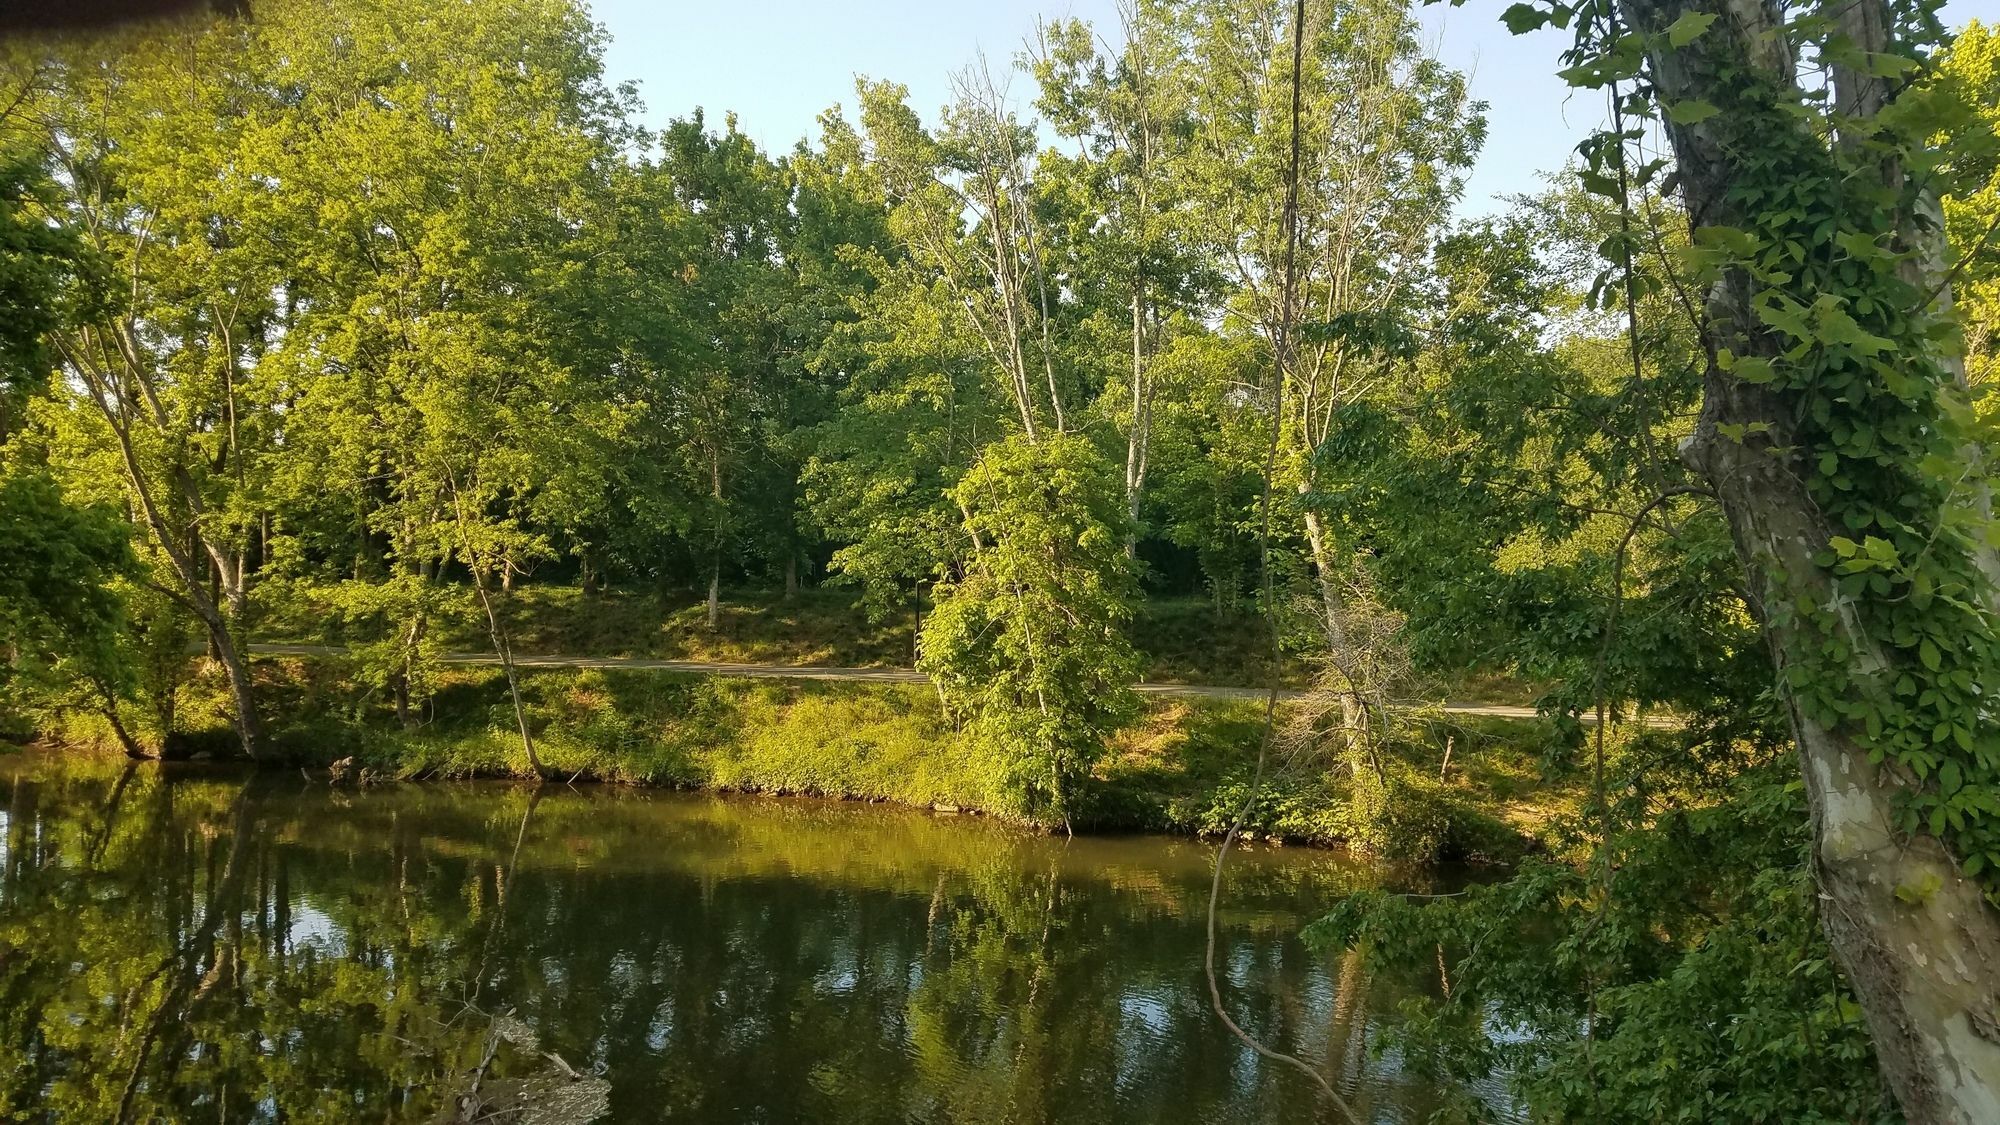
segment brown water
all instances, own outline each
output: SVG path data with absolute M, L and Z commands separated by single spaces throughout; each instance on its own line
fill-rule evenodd
M 23 753 L 0 758 L 0 1121 L 436 1120 L 462 1110 L 486 1120 L 980 1122 L 1319 1121 L 1313 1087 L 1234 1041 L 1211 1013 L 1200 967 L 1212 846 L 1161 837 L 1048 839 L 981 820 L 862 805 L 555 786 L 431 784 L 339 789 L 298 776 L 166 768 Z M 1401 997 L 1432 982 L 1369 979 L 1352 958 L 1310 953 L 1297 930 L 1348 888 L 1414 881 L 1337 853 L 1252 847 L 1232 857 L 1219 956 L 1226 998 L 1245 1026 L 1332 1074 L 1368 1121 L 1422 1121 L 1436 1098 L 1368 1044 Z

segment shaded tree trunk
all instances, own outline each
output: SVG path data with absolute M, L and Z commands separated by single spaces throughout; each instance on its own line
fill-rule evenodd
M 1143 264 L 1140 264 L 1131 299 L 1132 329 L 1132 422 L 1129 430 L 1125 480 L 1128 519 L 1130 523 L 1126 543 L 1127 558 L 1135 558 L 1141 497 L 1149 465 L 1152 398 L 1152 387 L 1145 355 Z
M 1331 658 L 1345 681 L 1339 693 L 1342 730 L 1351 748 L 1357 748 L 1367 737 L 1368 720 L 1361 692 L 1362 686 L 1354 681 L 1353 668 L 1355 663 L 1347 629 L 1345 603 L 1334 575 L 1331 554 L 1324 527 L 1315 511 L 1306 510 L 1304 520 L 1317 588 L 1324 631 Z M 1302 494 L 1310 490 L 1310 484 L 1302 482 L 1298 488 Z
M 1877 768 L 1855 731 L 1822 725 L 1793 699 L 1790 714 L 1810 808 L 1814 867 L 1823 926 L 1865 1013 L 1884 1076 L 1911 1122 L 2000 1122 L 2000 918 L 1934 835 L 1899 833 L 1894 814 L 1909 779 L 1891 764 Z M 1685 459 L 1716 491 L 1754 596 L 1766 607 L 1789 605 L 1806 596 L 1830 607 L 1841 602 L 1825 569 L 1816 562 L 1833 534 L 1805 483 L 1819 450 L 1801 432 L 1796 404 L 1769 389 L 1733 377 L 1710 365 L 1698 429 L 1682 448 Z M 1759 119 L 1784 119 L 1773 103 L 1797 90 L 1794 54 L 1778 10 L 1754 0 L 1619 0 L 1626 22 L 1641 32 L 1658 33 L 1690 11 L 1718 17 L 1710 30 L 1679 50 L 1657 50 L 1650 58 L 1652 77 L 1664 105 L 1704 100 L 1721 110 L 1710 120 L 1669 126 L 1685 200 L 1694 226 L 1756 227 L 1737 190 L 1760 172 L 1749 165 L 1769 155 L 1727 142 L 1733 111 L 1757 111 Z M 1727 276 L 1706 296 L 1711 347 L 1785 363 L 1781 343 L 1760 324 L 1749 279 Z M 1782 683 L 1824 643 L 1791 612 L 1764 612 L 1763 629 Z M 1866 53 L 1886 50 L 1888 17 L 1882 0 L 1856 0 L 1837 14 L 1844 32 Z M 1880 106 L 1881 80 L 1835 67 L 1836 100 L 1842 111 L 1867 120 Z M 1850 613 L 1845 636 L 1857 667 L 1886 657 Z M 1732 439 L 1741 427 L 1766 427 L 1769 442 Z M 1906 888 L 1933 888 L 1911 901 L 1897 893 Z M 1901 170 L 1884 169 L 1900 186 Z
M 544 775 L 525 710 L 508 632 L 488 589 L 487 572 L 490 562 L 480 558 L 466 525 L 465 506 L 454 475 L 450 479 L 453 513 L 459 533 L 464 558 L 489 627 L 489 635 L 502 664 L 520 740 L 532 774 L 539 782 Z
M 711 494 L 715 509 L 715 527 L 712 544 L 711 567 L 706 606 L 706 625 L 711 631 L 719 628 L 719 603 L 720 577 L 724 540 L 723 513 L 724 495 L 720 448 L 710 448 Z

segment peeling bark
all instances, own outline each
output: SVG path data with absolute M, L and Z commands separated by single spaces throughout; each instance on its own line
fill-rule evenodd
M 1911 1122 L 2000 1122 L 2000 917 L 1935 836 L 1896 832 L 1893 816 L 1900 790 L 1912 782 L 1892 766 L 1876 766 L 1853 733 L 1823 726 L 1793 703 L 1790 715 L 1809 802 L 1815 877 L 1823 926 L 1865 1013 L 1884 1077 Z M 1804 483 L 1817 449 L 1802 448 L 1792 407 L 1779 396 L 1710 367 L 1697 431 L 1683 446 L 1684 459 L 1714 486 L 1753 593 L 1766 606 L 1812 596 L 1822 605 L 1839 605 L 1835 587 L 1813 560 L 1832 536 Z M 1724 74 L 1762 74 L 1779 92 L 1796 86 L 1795 64 L 1779 10 L 1759 0 L 1619 0 L 1626 21 L 1637 30 L 1656 33 L 1690 11 L 1719 16 L 1710 30 L 1687 47 L 1650 56 L 1651 76 L 1665 105 L 1700 98 L 1726 107 Z M 1685 200 L 1694 226 L 1751 226 L 1731 192 L 1747 176 L 1715 125 L 1669 125 Z M 1747 279 L 1731 276 L 1708 294 L 1707 325 L 1713 346 L 1744 356 L 1778 357 L 1779 346 L 1760 328 Z M 1781 681 L 1820 644 L 1787 615 L 1769 615 L 1762 625 Z M 1887 17 L 1880 0 L 1858 0 L 1839 14 L 1844 29 L 1866 52 L 1885 49 Z M 1835 74 L 1842 111 L 1866 117 L 1883 104 L 1880 79 Z M 1887 666 L 1887 659 L 1850 614 L 1848 637 L 1858 666 Z M 1768 441 L 1730 440 L 1721 428 L 1756 424 L 1768 427 Z M 1979 562 L 1988 573 L 2000 573 L 1990 551 Z

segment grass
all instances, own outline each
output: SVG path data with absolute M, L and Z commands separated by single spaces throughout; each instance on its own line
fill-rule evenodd
M 587 595 L 574 586 L 522 586 L 498 600 L 514 647 L 522 653 L 604 656 L 741 663 L 816 664 L 861 667 L 906 667 L 914 660 L 913 624 L 908 618 L 870 623 L 851 592 L 837 589 L 804 589 L 791 599 L 770 591 L 730 591 L 721 605 L 717 628 L 707 627 L 705 600 L 693 594 L 607 590 Z M 338 644 L 368 635 L 295 588 L 284 588 L 286 600 L 261 604 L 256 636 L 265 641 Z M 484 651 L 492 647 L 483 613 L 473 598 L 455 597 L 437 625 L 439 640 L 453 650 Z
M 835 587 L 804 589 L 791 598 L 766 590 L 727 590 L 715 629 L 707 627 L 705 599 L 695 594 L 608 590 L 586 595 L 576 587 L 525 585 L 501 600 L 512 644 L 523 654 L 632 657 L 712 662 L 909 668 L 915 659 L 914 615 L 870 622 L 852 591 Z M 1131 640 L 1144 658 L 1143 678 L 1150 682 L 1255 687 L 1268 682 L 1270 659 L 1262 625 L 1253 617 L 1219 617 L 1209 600 L 1190 598 L 1153 598 L 1140 603 L 1131 626 Z M 272 586 L 260 601 L 255 638 L 275 642 L 340 644 L 372 636 L 365 627 L 351 627 L 309 591 Z M 1539 694 L 1535 687 L 1502 674 L 1484 673 L 1451 678 L 1438 693 L 1452 700 L 1524 704 Z M 438 639 L 450 649 L 488 652 L 492 647 L 483 615 L 469 591 L 461 590 L 438 625 Z M 1285 663 L 1281 683 L 1292 688 L 1305 687 L 1310 675 L 1302 661 Z
M 951 728 L 928 686 L 712 677 L 657 671 L 539 669 L 522 671 L 526 708 L 545 772 L 555 778 L 697 789 L 823 796 L 1017 817 L 994 753 Z M 502 672 L 494 667 L 449 668 L 417 727 L 397 725 L 384 699 L 359 691 L 338 660 L 278 658 L 256 662 L 272 750 L 286 765 L 320 767 L 345 757 L 381 775 L 410 779 L 527 775 Z M 1226 828 L 1247 793 L 1262 733 L 1261 702 L 1183 698 L 1148 698 L 1137 721 L 1113 737 L 1080 799 L 1074 825 L 1081 830 L 1217 834 Z M 1541 777 L 1541 724 L 1490 721 L 1411 726 L 1388 751 L 1404 774 L 1436 774 L 1447 738 L 1454 748 L 1449 780 L 1426 790 L 1450 804 L 1450 825 L 1442 850 L 1460 856 L 1499 858 L 1518 853 L 1543 820 L 1577 803 L 1580 784 Z M 1357 838 L 1347 771 L 1325 760 L 1278 756 L 1245 820 L 1251 838 L 1324 845 Z M 184 688 L 177 750 L 225 756 L 233 750 L 220 677 L 208 667 Z M 85 716 L 47 733 L 73 743 L 109 745 L 108 732 Z

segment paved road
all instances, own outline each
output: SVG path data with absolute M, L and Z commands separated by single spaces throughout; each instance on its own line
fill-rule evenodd
M 913 669 L 783 665 L 671 660 L 631 657 L 599 657 L 516 654 L 514 663 L 520 667 L 658 670 L 746 678 L 835 680 L 880 683 L 927 683 L 923 674 Z M 1142 683 L 1135 686 L 1142 694 L 1239 699 L 1263 699 L 1267 689 L 1251 687 Z M 1448 701 L 1442 709 L 1450 713 L 1517 719 L 1536 717 L 1536 711 L 1529 707 Z M 251 644 L 253 655 L 341 656 L 346 650 L 335 646 L 292 644 Z M 498 664 L 497 654 L 458 652 L 445 654 L 442 662 L 456 664 Z M 1295 690 L 1281 690 L 1280 699 L 1295 699 L 1305 694 Z

